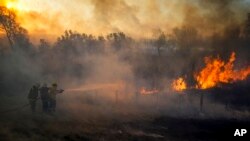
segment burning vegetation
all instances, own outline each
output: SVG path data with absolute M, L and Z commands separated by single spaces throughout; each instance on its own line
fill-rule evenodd
M 143 86 L 140 90 L 140 94 L 143 95 L 149 95 L 158 94 L 159 92 L 159 90 L 155 89 L 155 88 L 151 90 L 148 90 L 144 87 Z
M 217 86 L 221 83 L 231 83 L 244 80 L 250 75 L 250 66 L 244 67 L 246 68 L 236 69 L 234 68 L 234 64 L 236 57 L 236 56 L 235 52 L 232 52 L 230 57 L 228 61 L 224 61 L 218 56 L 217 58 L 207 57 L 204 58 L 205 62 L 205 67 L 201 69 L 202 70 L 194 74 L 194 79 L 195 79 L 197 83 L 194 88 L 201 89 L 206 89 L 211 88 Z M 186 83 L 184 79 L 180 77 L 176 80 L 173 81 L 172 85 L 173 89 L 177 91 L 181 91 L 187 89 Z
M 206 57 L 205 59 L 205 63 L 206 65 L 199 73 L 195 74 L 195 78 L 198 83 L 196 86 L 196 88 L 206 89 L 209 88 L 213 87 L 219 84 L 220 83 L 230 83 L 246 79 L 249 76 L 250 72 L 250 66 L 245 67 L 238 70 L 234 69 L 234 64 L 236 57 L 236 56 L 235 52 L 232 52 L 232 53 L 228 61 L 229 62 L 226 62 L 222 60 L 218 57 L 214 59 L 210 57 Z
M 173 89 L 177 91 L 182 91 L 186 89 L 187 89 L 187 87 L 186 83 L 183 78 L 179 77 L 181 78 L 177 78 L 179 79 L 173 81 L 172 86 Z

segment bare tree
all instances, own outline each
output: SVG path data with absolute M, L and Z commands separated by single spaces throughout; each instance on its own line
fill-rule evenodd
M 246 39 L 250 39 L 250 13 L 248 13 L 248 17 L 245 23 L 245 26 L 244 31 L 245 37 Z

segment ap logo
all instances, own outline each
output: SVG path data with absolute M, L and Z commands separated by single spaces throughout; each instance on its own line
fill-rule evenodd
M 234 135 L 235 136 L 242 136 L 247 133 L 247 130 L 245 129 L 236 129 Z

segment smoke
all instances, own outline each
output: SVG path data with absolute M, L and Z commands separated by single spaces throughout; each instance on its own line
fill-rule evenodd
M 1 0 L 0 5 L 1 6 L 7 6 L 5 5 L 9 2 L 16 2 L 16 0 Z
M 233 25 L 237 25 L 241 24 L 245 21 L 246 17 L 246 13 L 250 12 L 249 11 L 248 8 L 249 2 L 245 1 L 228 0 L 216 1 L 200 0 L 202 1 L 196 1 L 196 4 L 189 4 L 187 3 L 184 8 L 184 14 L 185 12 L 183 23 L 185 25 L 194 27 L 198 28 L 199 31 L 206 34 L 211 35 L 211 33 L 217 32 L 219 33 L 225 29 L 227 27 Z
M 70 29 L 82 32 L 96 35 L 105 34 L 112 32 L 125 32 L 126 34 L 138 39 L 147 38 L 152 38 L 155 34 L 155 32 L 160 31 L 167 33 L 172 33 L 172 29 L 187 26 L 195 27 L 202 34 L 200 35 L 209 36 L 214 33 L 219 33 L 224 30 L 227 26 L 243 24 L 241 23 L 245 21 L 245 14 L 250 11 L 248 9 L 250 2 L 243 0 L 234 0 L 210 1 L 206 0 L 178 1 L 170 0 L 166 1 L 154 0 L 138 1 L 124 0 L 98 1 L 100 0 L 74 1 L 38 1 L 31 1 L 27 0 L 21 1 L 15 0 L 17 1 L 5 1 L 1 3 L 16 11 L 18 19 L 21 25 L 28 30 L 33 37 L 33 41 L 37 44 L 38 38 L 44 37 L 52 41 L 66 29 Z
M 34 11 L 30 12 L 24 12 L 22 13 L 26 16 L 21 16 L 17 19 L 23 26 L 24 24 L 26 28 L 29 29 L 29 34 L 31 38 L 31 41 L 36 44 L 39 44 L 40 39 L 49 39 L 49 41 L 55 41 L 58 35 L 58 33 L 61 33 L 64 29 L 65 28 L 61 23 L 64 21 L 61 21 L 60 17 L 63 16 L 59 13 L 57 13 L 49 14 L 45 12 L 41 13 Z M 34 26 L 35 24 L 35 28 Z M 31 21 L 33 22 L 30 22 Z M 44 24 L 45 23 L 47 24 Z M 49 29 L 51 30 L 48 30 Z

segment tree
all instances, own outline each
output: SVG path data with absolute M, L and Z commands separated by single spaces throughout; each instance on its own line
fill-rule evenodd
M 160 53 L 161 48 L 165 47 L 167 44 L 167 39 L 165 34 L 163 33 L 161 33 L 155 42 L 155 46 L 156 46 L 159 57 L 160 57 L 161 54 Z
M 245 37 L 245 38 L 249 40 L 250 38 L 250 13 L 248 13 L 248 17 L 245 23 L 244 33 Z
M 198 33 L 196 29 L 192 27 L 190 27 L 184 26 L 180 28 L 176 28 L 172 31 L 174 32 L 174 37 L 176 42 L 179 47 L 186 49 L 190 47 L 192 47 L 197 43 L 198 39 Z
M 16 46 L 25 47 L 27 48 L 30 44 L 29 40 L 27 36 L 27 31 L 19 25 L 16 21 L 16 16 L 14 12 L 6 8 L 7 7 L 0 6 L 0 29 L 4 31 L 5 32 L 10 45 L 12 49 L 15 49 Z
M 49 43 L 44 39 L 40 39 L 40 45 L 39 43 L 38 48 L 39 52 L 41 52 L 42 53 L 47 51 L 50 47 Z
M 115 51 L 119 51 L 123 49 L 129 48 L 130 46 L 131 41 L 132 43 L 132 39 L 124 34 L 123 32 L 119 32 L 117 33 L 112 33 L 108 35 L 107 36 L 108 41 L 110 42 L 112 47 Z

